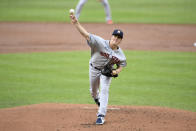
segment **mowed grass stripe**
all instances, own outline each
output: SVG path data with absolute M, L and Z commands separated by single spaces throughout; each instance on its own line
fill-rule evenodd
M 0 106 L 1 108 L 47 102 L 66 103 L 76 103 L 85 104 L 83 103 L 91 104 L 93 103 L 89 91 L 88 66 L 90 55 L 90 51 L 77 51 L 73 52 L 42 53 L 14 54 L 0 54 Z M 113 79 L 110 89 L 110 95 L 109 104 L 116 105 L 146 105 L 161 106 L 196 111 L 196 106 L 195 102 L 196 98 L 196 85 L 195 81 L 196 75 L 196 53 L 190 52 L 162 52 L 140 51 L 125 51 L 128 65 L 116 79 Z
M 117 0 L 109 1 L 112 13 L 112 17 L 115 23 L 152 23 L 187 24 L 196 24 L 196 16 L 195 14 L 196 10 L 195 5 L 196 7 L 196 1 L 194 0 L 151 0 L 122 0 L 124 1 Z M 35 0 L 0 0 L 0 21 L 36 21 L 41 22 L 39 21 L 49 22 L 47 21 L 54 22 L 70 22 L 69 15 L 69 9 L 77 7 L 78 0 Z M 80 20 L 82 22 L 105 22 L 105 14 L 103 6 L 101 3 L 95 0 L 89 0 L 84 6 L 81 13 Z

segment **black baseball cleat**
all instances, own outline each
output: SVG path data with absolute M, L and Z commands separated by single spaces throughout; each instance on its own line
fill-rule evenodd
M 96 124 L 97 125 L 103 125 L 105 121 L 104 116 L 105 115 L 100 115 L 97 117 Z
M 98 106 L 99 108 L 100 104 L 99 99 L 94 99 L 95 102 Z

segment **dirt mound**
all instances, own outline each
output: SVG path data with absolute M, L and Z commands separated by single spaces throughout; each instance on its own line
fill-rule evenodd
M 196 113 L 187 111 L 165 108 L 158 107 L 126 106 L 108 106 L 108 112 L 106 118 L 106 123 L 103 125 L 95 125 L 96 118 L 97 106 L 95 105 L 88 105 L 66 104 L 35 104 L 37 105 L 24 106 L 4 109 L 0 109 L 0 130 L 3 131 L 92 131 L 96 130 L 103 131 L 196 131 Z

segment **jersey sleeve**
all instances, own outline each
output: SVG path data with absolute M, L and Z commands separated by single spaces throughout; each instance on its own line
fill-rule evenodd
M 126 67 L 127 65 L 126 57 L 125 56 L 122 50 L 120 48 L 120 52 L 121 56 L 120 54 L 121 58 L 120 61 L 117 65 L 117 66 Z
M 119 68 L 119 66 L 124 67 L 128 66 L 127 65 L 127 64 L 126 60 L 122 60 L 124 61 L 120 61 L 117 65 Z
M 87 40 L 88 45 L 92 48 L 93 47 L 94 47 L 99 44 L 99 42 L 102 38 L 98 36 L 91 34 L 89 36 L 90 40 L 89 41 Z

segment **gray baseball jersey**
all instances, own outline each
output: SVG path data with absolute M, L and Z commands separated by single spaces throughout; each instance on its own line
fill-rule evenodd
M 117 66 L 120 66 L 125 67 L 126 65 L 126 58 L 123 52 L 120 47 L 116 50 L 112 50 L 109 45 L 109 40 L 105 40 L 102 38 L 98 36 L 91 34 L 90 35 L 90 40 L 86 42 L 88 43 L 88 44 L 91 48 L 91 57 L 90 62 L 93 66 L 101 69 L 102 68 L 109 62 L 111 63 L 111 65 L 117 64 Z

